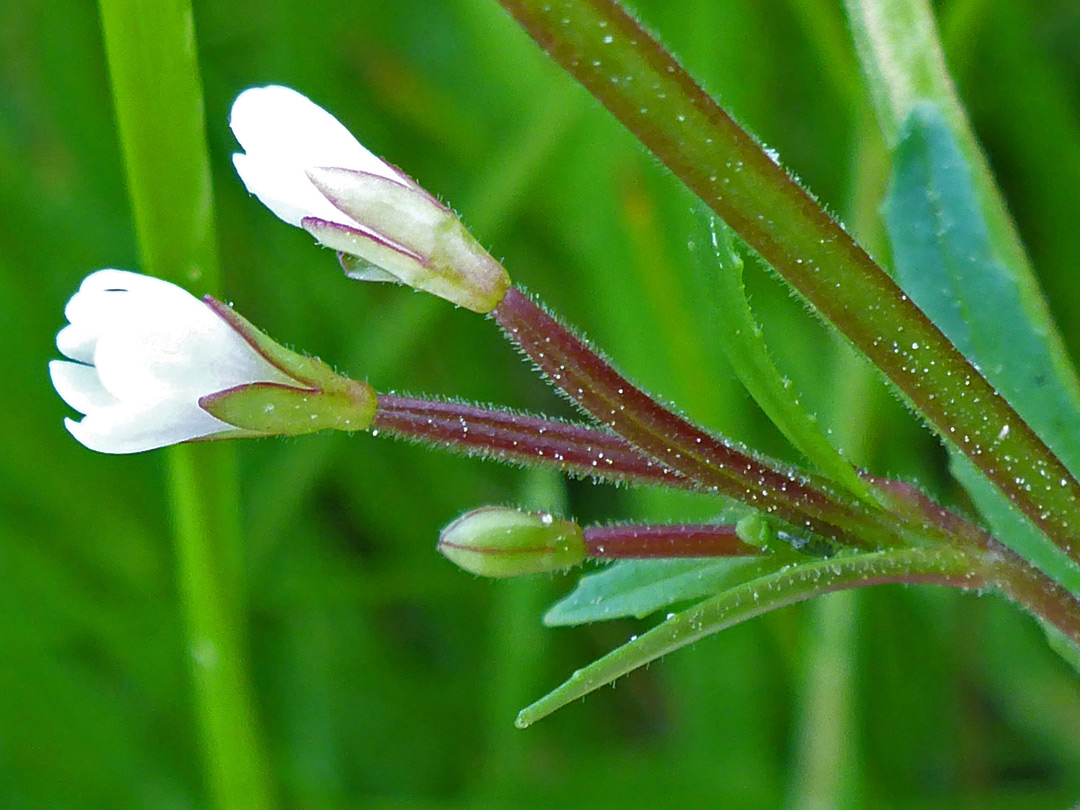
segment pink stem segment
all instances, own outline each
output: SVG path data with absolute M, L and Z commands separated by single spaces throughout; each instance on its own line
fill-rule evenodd
M 622 525 L 584 528 L 584 537 L 588 556 L 594 558 L 668 558 L 757 556 L 763 554 L 763 550 L 739 540 L 734 525 L 700 524 L 682 525 Z

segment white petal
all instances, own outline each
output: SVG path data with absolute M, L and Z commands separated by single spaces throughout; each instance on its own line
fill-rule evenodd
M 136 294 L 140 301 L 180 302 L 186 300 L 199 301 L 184 289 L 164 280 L 128 271 L 112 269 L 104 269 L 92 273 L 84 279 L 78 291 L 65 308 L 65 315 L 71 323 L 76 323 L 89 313 L 92 319 L 98 319 L 102 302 L 113 302 L 117 305 L 123 305 L 125 293 Z
M 64 361 L 50 361 L 49 372 L 54 387 L 68 405 L 84 415 L 96 409 L 114 406 L 118 401 L 102 386 L 96 368 L 83 364 Z
M 95 349 L 99 334 L 98 328 L 69 324 L 58 333 L 56 343 L 58 348 L 66 357 L 84 364 L 92 364 Z
M 232 426 L 218 420 L 195 405 L 168 400 L 144 404 L 123 404 L 93 412 L 77 422 L 70 419 L 65 420 L 65 426 L 78 441 L 91 450 L 113 454 L 125 454 L 146 451 L 203 437 L 224 431 L 235 430 Z
M 121 324 L 148 319 L 155 321 L 163 317 L 182 322 L 198 316 L 198 311 L 206 309 L 202 302 L 180 287 L 157 278 L 116 270 L 104 270 L 93 273 L 85 279 L 79 290 L 68 302 L 64 312 L 72 325 L 58 335 L 58 346 L 64 354 L 82 362 L 92 362 L 87 353 L 92 350 L 98 338 Z
M 312 216 L 352 226 L 360 226 L 327 201 L 312 185 L 305 174 L 312 167 L 332 167 L 353 169 L 384 177 L 402 185 L 412 186 L 411 181 L 362 146 L 338 120 L 298 92 L 281 85 L 247 89 L 234 102 L 230 116 L 230 126 L 246 154 L 233 154 L 234 165 L 246 187 L 280 218 L 297 227 L 303 217 Z
M 183 313 L 184 317 L 174 318 L 172 313 L 144 313 L 142 317 L 118 324 L 98 340 L 94 361 L 104 388 L 120 399 L 143 400 L 172 393 L 178 398 L 193 401 L 204 395 L 245 383 L 264 381 L 291 384 L 295 382 L 263 358 L 229 325 L 200 301 L 196 306 Z
M 279 218 L 292 225 L 299 227 L 302 219 L 311 216 L 357 227 L 357 223 L 333 205 L 312 183 L 302 168 L 249 154 L 233 154 L 233 162 L 238 174 L 249 192 L 254 195 Z
M 174 284 L 156 277 L 134 272 L 112 268 L 105 268 L 94 272 L 87 276 L 80 285 L 80 292 L 97 292 L 107 290 L 123 290 L 128 291 L 157 293 L 165 295 L 175 295 L 177 290 L 183 290 Z
M 248 154 L 263 159 L 280 161 L 301 169 L 316 166 L 326 166 L 348 168 L 380 175 L 399 182 L 405 182 L 399 174 L 361 145 L 351 133 L 332 115 L 296 91 L 281 85 L 249 89 L 240 94 L 233 105 L 230 116 L 230 125 L 237 140 Z

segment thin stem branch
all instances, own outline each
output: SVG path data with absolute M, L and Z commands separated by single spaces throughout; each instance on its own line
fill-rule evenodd
M 698 489 L 693 481 L 641 453 L 623 439 L 605 430 L 528 415 L 456 403 L 390 395 L 379 395 L 377 412 L 372 425 L 372 431 L 508 462 L 532 466 L 550 466 L 571 474 L 617 483 L 627 483 L 683 489 Z
M 762 549 L 743 542 L 738 536 L 734 524 L 674 524 L 670 525 L 620 525 L 596 527 L 586 527 L 583 531 L 588 557 L 600 559 L 615 559 L 630 558 L 639 559 L 756 556 L 764 553 Z

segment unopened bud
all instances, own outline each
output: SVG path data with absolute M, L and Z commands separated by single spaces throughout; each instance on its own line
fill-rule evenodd
M 574 522 L 541 512 L 529 512 L 499 507 L 486 507 L 468 513 L 447 526 L 441 533 L 438 548 L 449 560 L 467 571 L 486 577 L 507 577 L 564 570 L 580 564 L 586 558 L 586 547 L 582 529 Z

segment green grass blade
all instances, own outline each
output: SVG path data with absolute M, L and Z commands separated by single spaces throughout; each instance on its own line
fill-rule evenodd
M 208 154 L 191 6 L 186 0 L 165 4 L 141 0 L 101 0 L 99 5 L 131 203 L 139 244 L 143 271 L 194 288 L 196 293 L 220 292 Z M 222 810 L 272 807 L 268 766 L 257 729 L 256 715 L 248 681 L 244 639 L 243 572 L 235 459 L 231 446 L 183 446 L 168 449 L 168 483 L 175 536 L 177 573 L 208 783 L 214 806 Z

